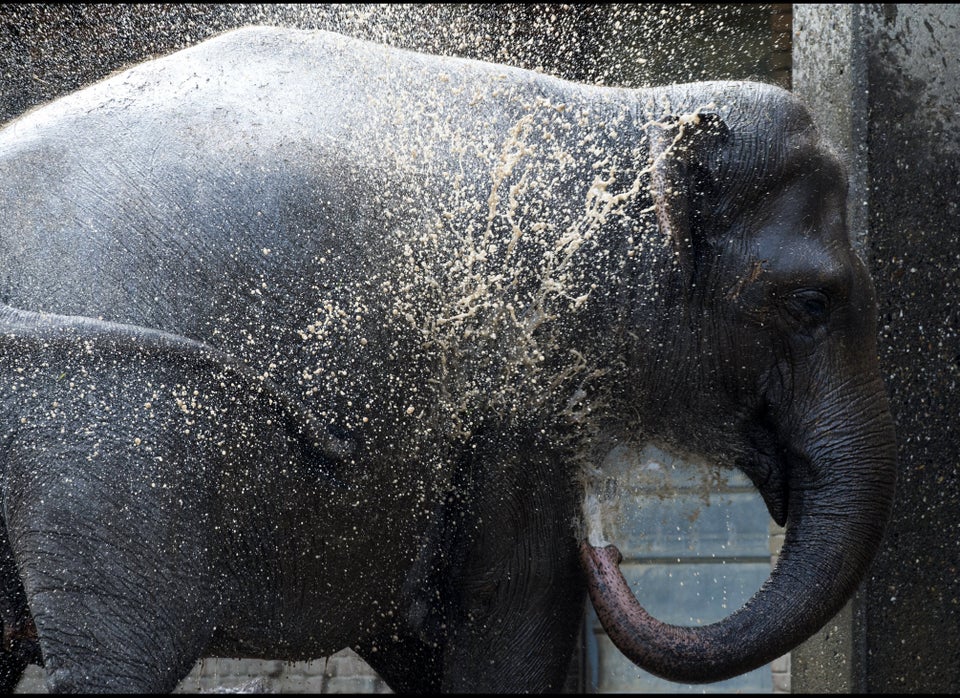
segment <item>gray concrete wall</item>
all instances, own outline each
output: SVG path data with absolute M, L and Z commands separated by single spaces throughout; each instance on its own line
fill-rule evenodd
M 818 636 L 793 654 L 793 690 L 808 692 L 951 692 L 960 689 L 960 456 L 957 451 L 960 428 L 960 238 L 957 225 L 960 189 L 960 10 L 957 6 L 916 4 L 852 5 L 811 4 L 794 6 L 794 90 L 807 99 L 822 126 L 847 159 L 852 175 L 850 206 L 853 234 L 868 257 L 877 286 L 880 308 L 879 353 L 899 436 L 899 483 L 891 524 L 883 547 L 857 598 Z

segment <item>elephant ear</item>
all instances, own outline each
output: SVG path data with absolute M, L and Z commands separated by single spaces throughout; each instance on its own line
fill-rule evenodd
M 646 128 L 649 146 L 650 166 L 650 189 L 655 213 L 660 230 L 672 246 L 677 257 L 685 289 L 691 290 L 694 283 L 698 252 L 703 249 L 704 220 L 714 183 L 709 164 L 729 134 L 728 128 L 717 113 L 700 112 L 692 116 L 672 116 L 650 123 Z

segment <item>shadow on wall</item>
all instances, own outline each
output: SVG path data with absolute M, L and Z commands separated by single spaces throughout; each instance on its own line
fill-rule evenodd
M 960 508 L 960 458 L 957 447 L 960 422 L 960 254 L 957 243 L 958 191 L 960 184 L 960 59 L 960 12 L 956 5 L 920 4 L 845 5 L 815 4 L 798 6 L 795 18 L 795 90 L 808 102 L 829 139 L 843 145 L 856 186 L 850 203 L 854 236 L 863 237 L 877 291 L 879 311 L 878 352 L 898 435 L 898 482 L 892 517 L 883 546 L 855 601 L 856 611 L 843 630 L 853 638 L 834 672 L 823 671 L 838 651 L 824 639 L 822 655 L 812 651 L 811 679 L 797 662 L 799 690 L 872 692 L 955 693 L 960 687 Z
M 872 17 L 876 40 L 868 55 L 871 126 L 869 147 L 871 256 L 880 299 L 880 355 L 900 439 L 898 496 L 887 538 L 867 587 L 865 691 L 950 692 L 960 691 L 960 541 L 960 455 L 957 448 L 960 429 L 960 253 L 957 234 L 960 142 L 957 106 L 960 101 L 960 9 L 955 5 L 897 5 L 886 5 Z

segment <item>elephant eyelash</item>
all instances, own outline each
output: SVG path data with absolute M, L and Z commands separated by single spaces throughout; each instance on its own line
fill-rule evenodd
M 823 290 L 805 288 L 796 290 L 790 294 L 788 306 L 799 319 L 809 322 L 820 322 L 826 319 L 829 315 L 831 308 L 830 298 Z

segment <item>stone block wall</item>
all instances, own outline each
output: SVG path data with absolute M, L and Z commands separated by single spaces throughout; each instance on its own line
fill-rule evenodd
M 352 650 L 343 650 L 327 658 L 308 662 L 286 662 L 275 660 L 234 659 L 218 658 L 201 660 L 176 689 L 174 693 L 260 693 L 309 694 L 366 694 L 391 693 L 385 682 Z M 45 694 L 44 675 L 40 667 L 30 666 L 15 692 Z

